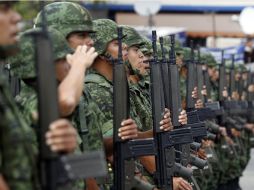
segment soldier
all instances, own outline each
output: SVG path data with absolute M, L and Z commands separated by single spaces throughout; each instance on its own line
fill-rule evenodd
M 85 45 L 89 48 L 93 47 L 94 43 L 91 36 L 94 32 L 93 27 L 92 18 L 89 12 L 83 7 L 76 3 L 68 2 L 55 2 L 50 4 L 49 4 L 44 7 L 44 11 L 46 15 L 47 25 L 56 29 L 62 33 L 66 39 L 68 43 L 71 48 L 76 49 L 80 45 Z M 42 16 L 41 11 L 37 16 L 35 22 L 35 27 L 38 27 L 42 26 Z
M 1 119 L 0 126 L 0 187 L 1 190 L 15 189 L 19 190 L 28 189 L 39 189 L 39 187 L 36 169 L 36 159 L 38 150 L 37 149 L 34 131 L 29 127 L 23 119 L 16 106 L 8 89 L 8 85 L 6 84 L 6 80 L 1 73 L 0 82 L 0 96 L 1 100 L 0 109 L 0 115 Z M 47 141 L 51 141 L 50 146 L 56 152 L 70 152 L 74 150 L 77 144 L 76 139 L 76 132 L 67 120 L 59 119 L 51 124 L 50 129 L 47 134 L 46 139 Z M 13 2 L 5 2 L 0 2 L 0 29 L 1 33 L 0 42 L 0 46 L 12 45 L 16 43 L 18 30 L 17 24 L 21 18 L 19 14 L 12 9 Z M 68 137 L 71 146 L 67 146 L 65 138 Z M 66 135 L 55 135 L 64 132 Z M 62 143 L 55 143 L 60 142 Z
M 152 125 L 151 110 L 151 106 L 150 99 L 150 94 L 147 99 L 143 94 L 143 87 L 145 86 L 140 87 L 140 81 L 144 79 L 148 74 L 146 69 L 147 65 L 143 63 L 144 59 L 144 56 L 140 48 L 146 44 L 148 44 L 149 47 L 149 43 L 146 43 L 146 39 L 142 38 L 134 29 L 128 26 L 123 26 L 124 34 L 128 34 L 124 40 L 127 44 L 129 67 L 131 79 L 130 80 L 130 90 L 134 95 L 130 95 L 130 99 L 134 99 L 134 105 L 138 111 L 139 115 L 142 125 L 142 130 L 150 130 Z M 192 189 L 190 184 L 181 178 L 173 178 L 174 185 L 174 189 L 180 188 L 185 189 Z M 187 117 L 185 111 L 183 111 L 179 117 L 179 121 L 183 124 L 187 124 Z M 155 165 L 149 162 L 149 165 L 145 165 L 147 170 L 151 175 L 155 170 Z M 144 89 L 144 91 L 149 91 L 149 85 L 148 89 Z M 166 114 L 169 115 L 169 113 Z
M 67 2 L 56 2 L 45 6 L 44 10 L 47 17 L 47 23 L 48 25 L 57 29 L 64 35 L 70 47 L 74 49 L 81 45 L 85 45 L 89 48 L 93 47 L 94 43 L 91 37 L 91 33 L 94 33 L 92 19 L 89 13 L 86 9 L 75 3 Z M 98 132 L 94 126 L 98 126 L 99 128 L 103 128 L 102 125 L 108 125 L 103 123 L 104 119 L 104 115 L 98 107 L 91 98 L 91 91 L 83 91 L 82 98 L 84 100 L 79 103 L 80 112 L 83 114 L 76 120 L 84 121 L 88 130 L 88 134 L 82 134 L 80 131 L 80 136 L 83 137 L 82 140 L 89 143 L 89 145 L 86 149 L 92 146 L 95 149 L 97 145 L 99 149 L 100 147 L 99 145 L 101 140 L 98 137 Z M 90 180 L 86 180 L 88 189 L 93 189 L 98 188 L 96 182 L 92 179 L 88 179 Z M 41 26 L 42 16 L 40 12 L 37 16 L 35 26 Z M 108 145 L 111 141 L 107 139 L 104 139 L 106 154 L 108 149 Z M 123 139 L 127 131 L 123 131 L 123 133 L 119 132 Z M 80 78 L 81 80 L 84 75 L 84 72 L 83 74 Z M 125 125 L 129 125 L 128 121 Z M 112 152 L 110 147 L 109 152 Z M 87 87 L 83 87 L 84 90 Z
M 52 28 L 48 31 L 52 38 L 54 60 L 56 64 L 56 77 L 59 84 L 58 88 L 59 106 L 60 114 L 63 118 L 65 116 L 66 100 L 64 102 L 62 97 L 66 97 L 66 94 L 69 95 L 69 99 L 75 98 L 73 94 L 69 94 L 71 90 L 75 94 L 76 85 L 78 85 L 75 81 L 76 75 L 78 74 L 76 70 L 84 71 L 86 68 L 90 66 L 97 54 L 94 50 L 94 48 L 87 51 L 86 46 L 79 46 L 76 51 L 71 55 L 72 51 L 69 47 L 61 33 L 56 30 Z M 18 103 L 23 114 L 26 119 L 28 124 L 35 127 L 38 125 L 38 115 L 37 111 L 38 107 L 37 100 L 37 95 L 35 90 L 37 86 L 36 81 L 36 76 L 34 60 L 34 55 L 35 55 L 32 38 L 27 35 L 37 30 L 29 30 L 20 36 L 20 52 L 9 60 L 11 64 L 11 71 L 19 78 L 25 83 L 22 88 L 20 95 L 16 97 Z M 77 125 L 74 121 L 73 126 Z

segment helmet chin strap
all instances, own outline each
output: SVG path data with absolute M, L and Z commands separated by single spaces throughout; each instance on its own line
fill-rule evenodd
M 106 52 L 101 55 L 104 59 L 105 60 L 110 64 L 114 64 L 114 61 L 117 60 L 113 58 L 112 55 L 107 52 Z

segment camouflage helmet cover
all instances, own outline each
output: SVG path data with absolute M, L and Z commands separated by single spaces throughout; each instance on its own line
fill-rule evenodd
M 123 33 L 127 35 L 125 39 L 124 38 L 124 43 L 125 43 L 129 46 L 127 47 L 135 46 L 139 46 L 139 47 L 144 44 L 144 41 L 141 36 L 135 29 L 131 27 L 126 25 L 122 25 L 121 27 L 123 28 Z
M 205 64 L 209 67 L 216 67 L 217 65 L 217 63 L 215 59 L 212 55 L 211 53 L 201 53 L 201 62 Z
M 140 48 L 141 50 L 144 55 L 151 55 L 152 53 L 152 44 L 151 39 L 150 41 L 147 37 L 143 36 L 142 37 L 143 43 Z
M 44 10 L 48 26 L 54 27 L 59 31 L 67 38 L 70 33 L 75 32 L 93 32 L 93 29 L 92 18 L 89 12 L 85 8 L 80 5 L 76 3 L 68 2 L 56 2 L 49 4 L 44 7 Z M 43 13 L 39 12 L 36 18 L 35 23 L 35 27 L 41 27 L 42 25 L 42 14 Z
M 31 35 L 30 34 L 34 32 L 38 32 L 41 30 L 38 28 L 34 29 L 32 29 L 28 30 L 21 34 L 20 39 L 19 46 L 20 50 L 18 54 L 9 58 L 8 60 L 10 64 L 12 73 L 19 78 L 23 79 L 30 78 L 35 78 L 36 76 L 35 63 L 35 51 L 34 42 Z M 69 47 L 65 39 L 61 33 L 56 30 L 52 28 L 49 28 L 49 34 L 51 39 L 53 52 L 53 57 L 54 61 L 58 60 L 59 59 L 65 58 L 66 54 L 74 52 L 69 48 Z
M 117 39 L 117 24 L 113 21 L 109 19 L 98 19 L 93 21 L 95 32 L 96 30 L 96 34 L 94 40 L 94 46 L 99 55 L 104 54 L 106 51 L 108 43 L 112 41 L 113 40 Z

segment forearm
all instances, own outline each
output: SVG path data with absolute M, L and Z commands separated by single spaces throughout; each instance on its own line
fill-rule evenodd
M 151 138 L 153 138 L 153 130 L 147 130 L 149 131 L 142 132 L 138 132 L 138 137 L 136 138 L 140 139 Z
M 66 116 L 70 115 L 78 104 L 80 100 L 80 98 L 82 94 L 84 82 L 85 71 L 86 71 L 84 66 L 80 65 L 76 67 L 72 66 L 72 67 L 69 72 L 65 79 L 62 81 L 58 88 L 58 93 L 60 112 L 61 116 Z
M 103 139 L 104 147 L 106 155 L 106 157 L 109 157 L 113 155 L 113 138 L 111 137 L 105 137 L 107 138 L 104 137 Z
M 147 171 L 151 174 L 153 174 L 156 170 L 155 161 L 155 157 L 153 156 L 142 156 L 144 157 L 139 157 L 139 159 L 141 163 Z
M 9 190 L 9 188 L 2 175 L 0 173 L 0 189 L 3 190 Z

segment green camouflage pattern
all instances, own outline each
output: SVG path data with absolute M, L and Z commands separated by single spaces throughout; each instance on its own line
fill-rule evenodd
M 32 33 L 40 31 L 40 29 L 30 29 L 23 33 L 20 37 L 19 47 L 20 49 L 19 53 L 14 56 L 10 57 L 8 60 L 11 66 L 11 70 L 14 75 L 19 78 L 23 79 L 32 78 L 36 77 L 35 56 L 35 47 L 31 34 Z M 68 53 L 72 53 L 74 51 L 69 48 L 69 47 L 65 39 L 60 32 L 52 28 L 49 28 L 49 32 L 50 38 L 52 42 L 53 56 L 54 61 L 58 60 L 59 59 L 64 59 Z
M 38 114 L 38 102 L 37 95 L 36 91 L 32 87 L 22 83 L 22 86 L 20 94 L 16 97 L 16 101 L 19 106 L 19 108 L 21 111 L 23 117 L 26 121 L 31 127 L 32 128 L 36 129 L 38 125 L 38 117 L 34 117 L 39 115 Z M 76 180 L 67 184 L 66 187 L 59 187 L 58 190 L 72 189 L 75 190 L 83 190 L 84 188 L 84 181 L 82 180 Z M 75 113 L 77 112 L 74 112 L 68 119 L 70 120 L 72 124 L 77 130 L 78 131 L 80 123 L 79 123 L 75 120 L 76 116 Z M 83 142 L 81 136 L 78 136 L 78 142 L 81 148 Z M 80 153 L 81 152 L 79 147 L 74 151 L 78 153 Z M 89 145 L 96 146 L 91 143 L 85 146 L 89 147 Z M 87 147 L 87 149 L 83 151 L 87 151 L 89 150 Z
M 93 21 L 94 28 L 96 32 L 95 38 L 94 41 L 94 46 L 99 55 L 106 53 L 107 44 L 113 40 L 117 39 L 117 24 L 113 21 L 109 19 L 98 19 Z
M 141 36 L 143 41 L 143 43 L 140 48 L 140 49 L 144 55 L 151 55 L 152 53 L 152 44 L 151 40 L 144 36 Z
M 211 83 L 210 89 L 211 87 L 210 91 L 211 95 L 211 99 L 214 101 L 218 101 L 219 99 L 219 82 L 218 81 L 214 81 L 210 80 L 210 85 Z
M 143 45 L 144 43 L 144 41 L 140 34 L 133 28 L 129 26 L 125 25 L 123 25 L 119 26 L 123 28 L 123 32 L 126 36 L 127 35 L 123 40 L 123 44 L 124 42 L 128 47 L 135 46 L 139 47 Z
M 179 80 L 180 78 L 180 93 L 182 102 L 185 102 L 186 98 L 187 91 L 186 88 L 187 88 L 186 85 L 186 76 L 180 75 Z
M 91 70 L 89 74 L 86 76 L 85 83 L 85 87 L 84 92 L 88 91 L 91 95 L 92 100 L 96 103 L 101 111 L 104 115 L 105 116 L 100 118 L 102 121 L 103 125 L 101 130 L 104 137 L 112 137 L 113 135 L 113 86 L 112 81 L 107 80 L 106 78 L 94 70 Z M 141 124 L 140 120 L 136 116 L 136 112 L 132 106 L 130 109 L 130 117 L 135 120 L 136 124 L 137 124 L 138 128 L 141 128 Z
M 140 84 L 129 83 L 130 91 L 130 105 L 131 107 L 135 107 L 136 113 L 139 113 L 135 116 L 140 118 L 138 119 L 140 120 L 142 125 L 141 126 L 140 130 L 143 131 L 151 130 L 153 125 L 152 120 L 152 109 L 151 104 L 149 100 L 144 94 L 142 90 L 139 85 Z
M 243 73 L 248 72 L 248 71 L 247 67 L 243 64 L 239 64 L 239 71 Z
M 55 2 L 45 6 L 44 9 L 47 25 L 55 28 L 62 33 L 65 38 L 67 38 L 70 33 L 75 32 L 94 32 L 93 27 L 92 18 L 89 12 L 85 8 L 80 5 L 76 3 L 70 2 Z M 35 20 L 35 27 L 41 27 L 43 23 L 42 22 L 42 12 L 39 12 Z
M 37 145 L 36 137 L 34 132 L 27 124 L 23 119 L 13 99 L 8 86 L 5 82 L 7 81 L 1 72 L 0 79 L 0 116 L 1 120 L 0 125 L 0 153 L 1 157 L 0 162 L 0 169 L 1 173 L 7 182 L 10 189 L 21 190 L 36 190 L 40 189 L 38 183 L 38 177 L 36 174 L 36 159 L 38 152 L 36 145 Z
M 201 53 L 200 61 L 209 67 L 217 67 L 218 64 L 217 63 L 214 57 L 209 53 Z
M 180 41 L 176 39 L 175 40 L 175 51 L 177 55 L 182 55 L 184 53 L 184 49 L 181 45 Z M 165 36 L 163 37 L 164 41 L 163 39 L 164 45 L 164 46 L 168 46 L 168 48 L 171 47 L 171 43 L 170 36 Z
M 142 93 L 142 94 L 150 104 L 151 105 L 150 90 L 150 76 L 149 74 L 147 75 L 142 77 L 138 82 L 139 88 Z

